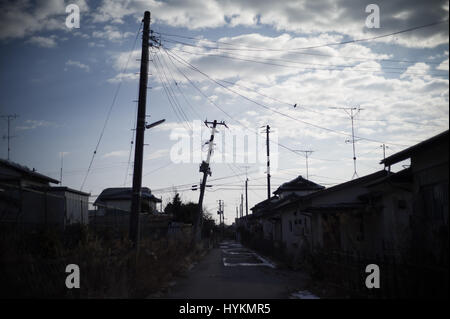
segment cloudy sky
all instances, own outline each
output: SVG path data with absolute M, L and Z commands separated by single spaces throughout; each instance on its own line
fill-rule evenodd
M 266 198 L 264 152 L 257 150 L 235 150 L 235 155 L 221 161 L 223 136 L 258 135 L 258 147 L 264 146 L 263 125 L 272 126 L 271 159 L 278 167 L 272 171 L 272 192 L 279 185 L 299 175 L 306 176 L 304 153 L 296 150 L 314 150 L 309 156 L 309 178 L 328 187 L 351 179 L 353 172 L 350 117 L 343 108 L 360 108 L 355 117 L 357 169 L 359 177 L 382 169 L 378 162 L 383 158 L 382 143 L 389 155 L 448 129 L 449 102 L 448 61 L 449 42 L 448 27 L 449 1 L 343 1 L 193 0 L 167 1 L 147 0 L 101 1 L 21 0 L 0 2 L 0 115 L 17 114 L 18 118 L 12 121 L 11 160 L 58 179 L 63 154 L 63 185 L 98 195 L 105 187 L 131 185 L 132 161 L 130 154 L 135 119 L 141 39 L 139 32 L 144 11 L 151 11 L 153 36 L 162 44 L 152 47 L 147 108 L 150 122 L 165 118 L 165 123 L 146 132 L 143 186 L 149 187 L 167 203 L 176 188 L 185 200 L 198 201 L 198 191 L 189 190 L 201 178 L 197 162 L 179 163 L 173 159 L 181 137 L 185 139 L 196 126 L 194 120 L 224 120 L 230 128 L 220 128 L 217 134 L 218 143 L 205 202 L 207 209 L 214 214 L 219 199 L 224 199 L 227 222 L 233 221 L 247 171 L 249 182 L 249 207 Z M 73 3 L 80 7 L 80 27 L 71 29 L 66 26 L 66 6 Z M 369 28 L 366 8 L 371 3 L 379 7 L 379 28 Z M 1 139 L 0 157 L 7 158 L 7 142 Z M 1 118 L 1 135 L 7 135 L 7 122 Z M 239 153 L 253 154 L 245 161 L 237 160 Z M 198 144 L 205 142 L 209 131 L 203 126 L 203 135 Z M 90 172 L 85 176 L 96 148 Z M 257 154 L 257 162 L 248 159 Z

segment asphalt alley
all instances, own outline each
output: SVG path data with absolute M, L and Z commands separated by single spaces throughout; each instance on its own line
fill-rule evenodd
M 161 298 L 198 299 L 245 299 L 249 298 L 256 299 L 282 299 L 297 298 L 295 293 L 303 290 L 308 279 L 307 275 L 301 272 L 277 268 L 275 264 L 262 256 L 234 241 L 227 241 L 221 243 L 219 248 L 213 249 L 183 277 L 176 280 L 167 293 Z

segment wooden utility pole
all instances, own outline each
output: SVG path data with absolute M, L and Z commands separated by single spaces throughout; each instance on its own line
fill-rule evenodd
M 142 168 L 143 164 L 144 130 L 145 131 L 147 89 L 148 77 L 149 48 L 150 34 L 150 11 L 144 12 L 143 25 L 142 47 L 141 58 L 139 90 L 138 110 L 136 127 L 134 167 L 132 191 L 132 199 L 130 219 L 129 230 L 129 237 L 135 247 L 138 247 L 140 231 L 139 222 L 141 207 Z
M 14 137 L 15 136 L 11 136 L 10 131 L 10 123 L 12 119 L 16 119 L 18 116 L 15 114 L 11 114 L 13 115 L 8 115 L 0 116 L 0 118 L 6 118 L 7 120 L 7 136 L 3 136 L 3 139 L 7 138 L 7 148 L 8 146 L 7 159 L 9 162 L 10 158 L 10 139 Z
M 267 165 L 267 197 L 269 200 L 271 196 L 270 183 L 270 152 L 269 147 L 270 139 L 269 141 L 270 126 L 268 125 L 266 125 L 266 131 L 265 129 L 266 137 L 266 147 Z
M 243 194 L 241 194 L 241 200 L 240 207 L 241 213 L 241 217 L 243 217 Z
M 211 175 L 211 172 L 209 164 L 211 156 L 213 151 L 213 147 L 214 143 L 213 143 L 217 125 L 222 125 L 227 127 L 224 122 L 217 122 L 217 119 L 212 122 L 205 121 L 204 123 L 209 128 L 208 124 L 212 124 L 211 130 L 211 134 L 210 138 L 208 142 L 209 147 L 206 161 L 202 161 L 200 166 L 199 171 L 203 173 L 202 181 L 200 187 L 200 193 L 199 197 L 197 215 L 195 218 L 193 233 L 193 241 L 197 243 L 201 240 L 201 224 L 203 209 L 202 209 L 205 190 L 208 175 Z
M 248 216 L 248 178 L 246 178 L 245 185 L 245 200 L 246 212 L 246 216 Z

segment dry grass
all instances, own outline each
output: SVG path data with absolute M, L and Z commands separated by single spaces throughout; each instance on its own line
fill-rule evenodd
M 147 239 L 142 241 L 138 254 L 127 239 L 100 239 L 86 229 L 79 229 L 70 234 L 59 234 L 49 231 L 43 231 L 32 234 L 2 233 L 0 240 L 0 279 L 2 283 L 0 290 L 0 297 L 5 298 L 144 298 L 164 287 L 174 276 L 182 273 L 199 254 L 200 248 L 193 248 L 189 246 L 190 240 L 189 235 L 185 234 L 176 238 Z M 67 289 L 65 285 L 66 276 L 65 269 L 68 264 L 77 264 L 80 268 L 80 289 Z

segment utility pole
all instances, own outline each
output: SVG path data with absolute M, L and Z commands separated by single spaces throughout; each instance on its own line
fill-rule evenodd
M 313 150 L 294 150 L 297 152 L 301 152 L 305 153 L 306 165 L 306 172 L 307 180 L 309 180 L 309 176 L 308 159 L 308 155 L 314 152 Z
M 217 213 L 219 214 L 219 225 L 221 225 L 222 229 L 222 238 L 224 234 L 224 202 L 223 200 L 219 200 L 218 202 L 219 204 L 219 208 Z
M 270 183 L 270 159 L 269 140 L 270 126 L 268 125 L 266 125 L 266 131 L 265 129 L 266 137 L 266 147 L 267 165 L 267 197 L 269 200 L 271 196 Z
M 383 160 L 387 159 L 386 158 L 386 148 L 390 148 L 383 143 L 380 147 L 382 147 L 383 151 Z
M 379 147 L 382 147 L 383 151 L 383 160 L 387 159 L 386 158 L 386 148 L 390 148 L 384 144 L 383 144 Z
M 354 172 L 352 178 L 353 179 L 358 176 L 356 166 L 356 156 L 355 143 L 356 143 L 354 131 L 354 119 L 356 115 L 358 115 L 361 110 L 364 110 L 359 107 L 340 108 L 334 107 L 330 107 L 330 109 L 337 109 L 344 110 L 349 116 L 351 120 L 352 132 L 352 141 L 346 140 L 346 142 L 350 142 L 352 143 L 353 151 L 353 160 Z
M 241 198 L 240 209 L 241 217 L 243 217 L 243 194 L 241 194 Z
M 132 199 L 129 228 L 129 238 L 137 249 L 139 248 L 140 229 L 139 225 L 141 206 L 142 171 L 143 165 L 143 153 L 144 145 L 149 145 L 144 143 L 144 135 L 145 129 L 149 129 L 163 123 L 165 119 L 160 120 L 150 124 L 146 124 L 146 107 L 148 78 L 149 46 L 153 46 L 153 43 L 159 43 L 154 36 L 150 36 L 150 11 L 145 11 L 143 20 L 143 27 L 142 46 L 140 72 L 138 108 L 136 124 L 135 147 L 134 165 L 132 191 Z
M 193 231 L 194 235 L 193 237 L 193 241 L 198 243 L 201 238 L 201 228 L 200 224 L 202 219 L 202 209 L 203 201 L 207 179 L 207 175 L 211 175 L 211 172 L 209 164 L 210 160 L 213 150 L 214 143 L 213 143 L 217 125 L 222 125 L 227 127 L 224 122 L 217 122 L 217 119 L 212 122 L 205 121 L 204 123 L 209 128 L 208 124 L 212 124 L 211 130 L 211 134 L 210 138 L 208 142 L 209 147 L 206 161 L 202 161 L 200 166 L 199 171 L 203 173 L 202 181 L 200 187 L 200 192 L 198 204 L 198 208 L 197 215 L 195 218 L 194 228 Z
M 246 212 L 246 216 L 248 216 L 248 178 L 246 178 L 245 185 L 245 200 Z
M 141 207 L 142 168 L 143 164 L 144 130 L 145 131 L 147 89 L 148 77 L 149 48 L 150 34 L 150 12 L 146 11 L 144 14 L 143 23 L 143 29 L 142 46 L 140 72 L 138 110 L 136 126 L 134 168 L 132 190 L 132 199 L 129 229 L 129 239 L 133 242 L 134 246 L 138 248 L 140 232 L 139 226 L 139 222 Z
M 61 161 L 60 176 L 60 185 L 62 185 L 63 168 L 63 164 L 64 152 L 59 153 L 61 154 Z
M 224 220 L 225 220 L 224 213 L 224 201 L 222 200 L 221 204 L 222 204 L 221 208 L 222 224 L 222 238 L 224 238 L 224 233 L 225 233 L 224 231 L 225 227 Z
M 14 137 L 15 136 L 11 136 L 10 131 L 10 123 L 12 119 L 15 119 L 19 116 L 15 114 L 10 115 L 8 115 L 0 116 L 0 118 L 6 118 L 8 123 L 7 128 L 7 136 L 3 136 L 3 139 L 7 139 L 8 152 L 7 153 L 7 159 L 9 162 L 10 158 L 10 139 Z

